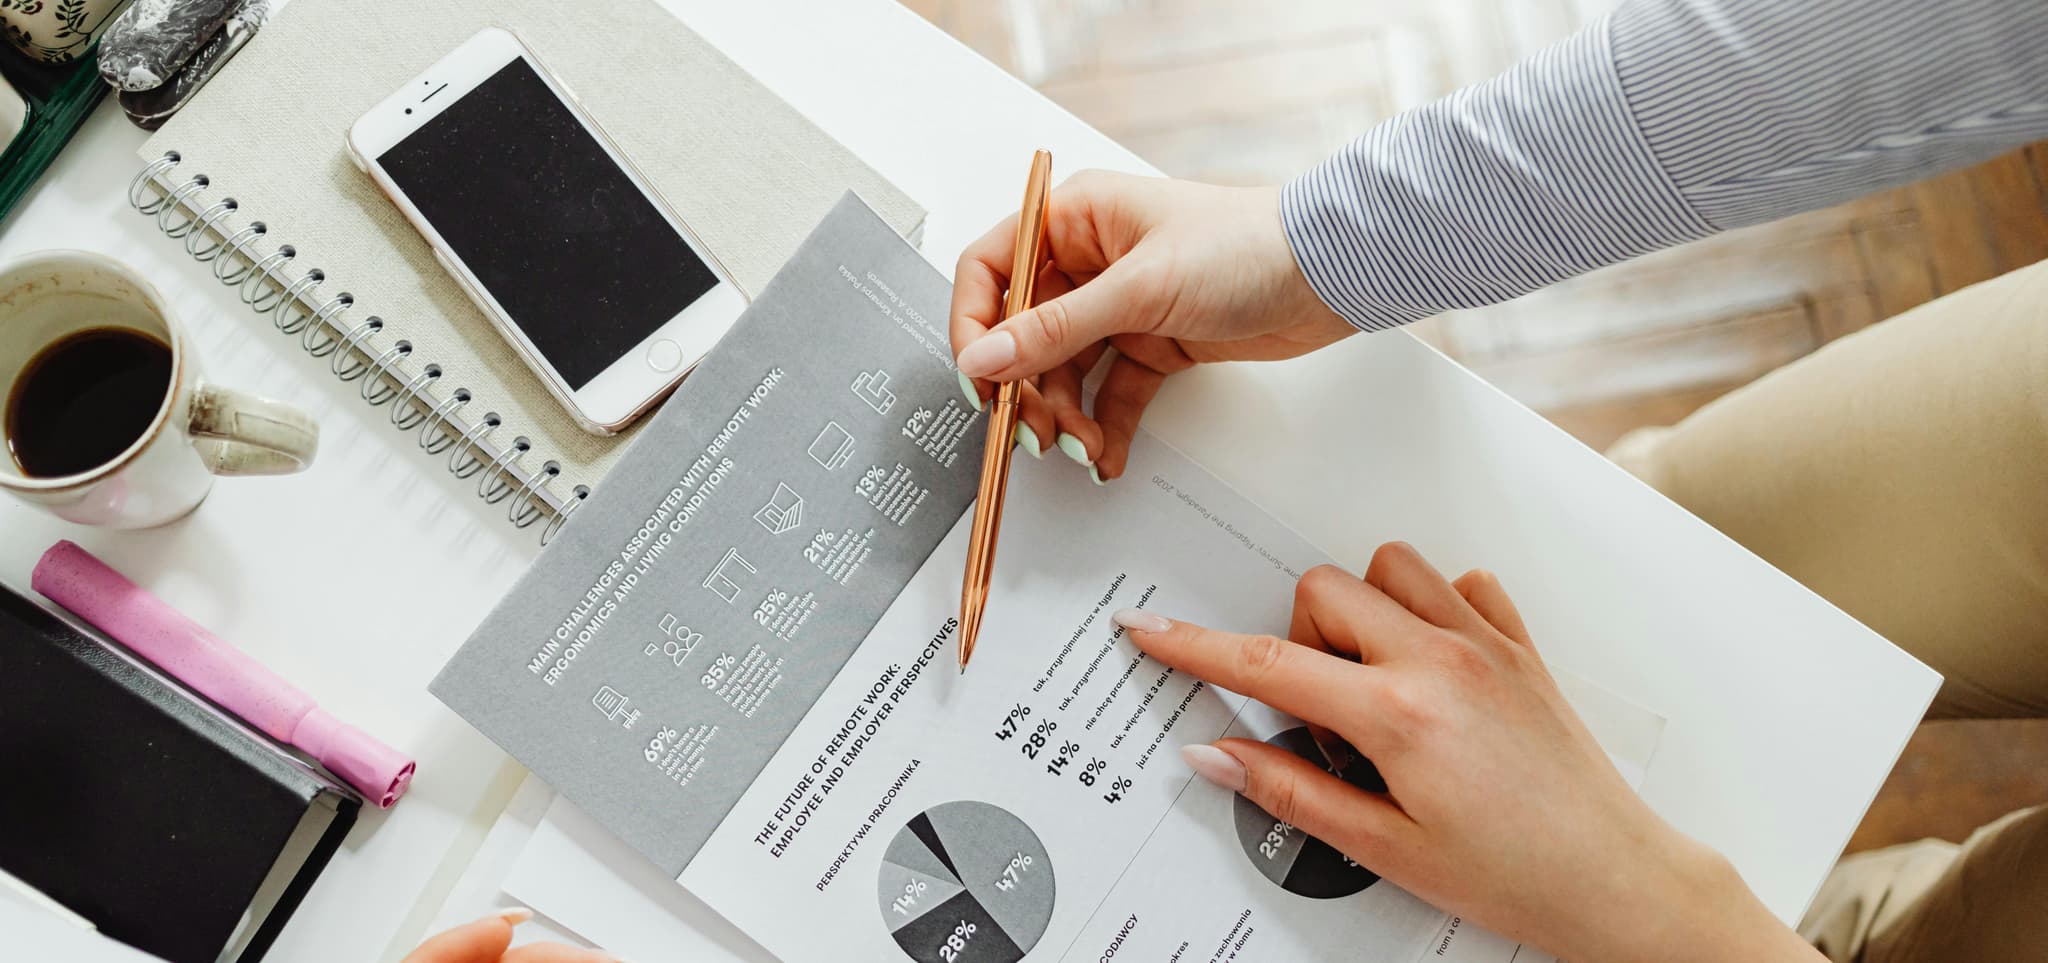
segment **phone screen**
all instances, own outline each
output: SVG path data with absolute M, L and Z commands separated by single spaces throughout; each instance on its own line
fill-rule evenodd
M 525 59 L 515 59 L 377 158 L 390 177 L 556 371 L 577 390 L 718 284 L 717 277 Z

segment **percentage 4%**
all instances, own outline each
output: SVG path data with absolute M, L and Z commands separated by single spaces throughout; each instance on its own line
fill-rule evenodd
M 1034 863 L 1033 857 L 1019 851 L 1010 860 L 995 884 L 999 890 L 1006 892 L 1013 891 Z
M 1132 780 L 1120 777 L 1111 781 L 1109 785 L 1109 792 L 1102 797 L 1105 802 L 1112 804 L 1121 801 L 1124 797 L 1124 793 L 1132 787 Z

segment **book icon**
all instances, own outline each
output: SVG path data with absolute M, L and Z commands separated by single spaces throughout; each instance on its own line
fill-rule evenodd
M 827 470 L 833 470 L 845 464 L 850 458 L 854 448 L 854 442 L 850 433 L 835 421 L 829 421 L 816 438 L 808 450 L 810 457 Z
M 778 483 L 774 494 L 768 502 L 754 514 L 753 518 L 773 535 L 779 535 L 796 528 L 802 524 L 804 499 L 785 484 Z
M 856 375 L 851 387 L 853 394 L 879 414 L 887 414 L 893 406 L 896 399 L 896 394 L 887 388 L 890 377 L 886 371 L 879 368 L 872 372 L 862 372 Z

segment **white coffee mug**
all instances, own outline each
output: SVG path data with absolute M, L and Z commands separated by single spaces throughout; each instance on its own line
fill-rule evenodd
M 216 386 L 204 380 L 188 336 L 160 294 L 130 268 L 105 256 L 81 251 L 56 250 L 34 253 L 0 265 L 0 417 L 0 434 L 17 424 L 21 380 L 47 348 L 81 332 L 112 328 L 140 332 L 170 347 L 170 375 L 161 405 L 145 430 L 112 459 L 69 475 L 31 475 L 9 449 L 0 455 L 0 487 L 75 523 L 120 528 L 140 528 L 166 523 L 189 513 L 206 497 L 215 475 L 265 475 L 297 472 L 309 465 L 317 447 L 317 427 L 307 415 L 288 405 Z

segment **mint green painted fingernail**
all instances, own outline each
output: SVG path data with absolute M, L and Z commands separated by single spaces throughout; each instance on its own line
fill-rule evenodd
M 1034 430 L 1026 423 L 1019 421 L 1015 427 L 1013 434 L 1013 438 L 1017 444 L 1023 447 L 1034 459 L 1042 458 L 1042 447 L 1039 439 Z
M 1097 466 L 1091 464 L 1089 467 L 1089 473 L 1092 479 L 1097 486 L 1101 486 L 1105 484 Z
M 1092 462 L 1088 456 L 1085 446 L 1081 440 L 1069 433 L 1062 432 L 1057 436 L 1056 444 L 1071 460 L 1080 465 L 1091 466 Z
M 984 405 L 972 380 L 956 370 L 956 374 L 960 387 L 976 412 L 983 411 Z

